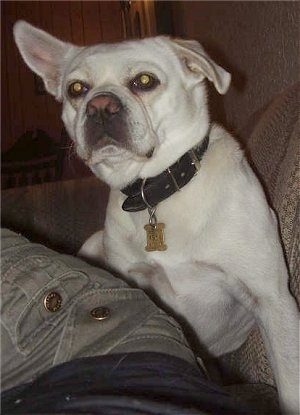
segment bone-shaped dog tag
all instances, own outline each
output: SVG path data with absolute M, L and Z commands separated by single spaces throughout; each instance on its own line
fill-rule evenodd
M 145 231 L 146 229 L 147 241 L 147 245 L 144 249 L 149 252 L 152 251 L 164 251 L 167 249 L 167 245 L 165 245 L 164 240 L 164 232 L 165 224 L 163 223 L 157 223 L 154 225 L 148 224 L 144 226 Z

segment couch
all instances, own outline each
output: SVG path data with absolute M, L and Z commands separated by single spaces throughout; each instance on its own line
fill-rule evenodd
M 276 97 L 264 108 L 253 115 L 245 127 L 238 132 L 248 158 L 252 166 L 262 181 L 270 203 L 277 213 L 286 258 L 290 273 L 290 289 L 300 305 L 299 256 L 299 213 L 300 209 L 299 198 L 299 107 L 300 83 L 292 86 Z M 103 226 L 108 195 L 108 187 L 95 177 L 87 177 L 82 179 L 50 183 L 6 190 L 2 191 L 2 225 L 23 234 L 33 240 L 65 253 L 75 254 L 85 239 Z M 259 330 L 255 328 L 245 344 L 238 350 L 223 357 L 219 360 L 223 381 L 227 389 L 253 403 L 258 409 L 258 413 L 278 413 L 278 406 L 272 372 L 268 362 Z

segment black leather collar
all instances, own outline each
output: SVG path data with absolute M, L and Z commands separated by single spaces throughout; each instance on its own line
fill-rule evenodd
M 157 176 L 144 179 L 138 179 L 134 182 L 121 190 L 127 197 L 122 206 L 123 211 L 135 212 L 143 210 L 147 208 L 154 208 L 160 202 L 166 199 L 186 185 L 194 176 L 200 168 L 200 162 L 208 147 L 209 141 L 209 132 L 199 146 L 198 145 L 186 153 L 172 165 Z

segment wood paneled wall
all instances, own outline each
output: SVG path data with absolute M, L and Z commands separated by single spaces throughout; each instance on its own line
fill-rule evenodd
M 51 137 L 59 139 L 62 127 L 62 123 L 60 119 L 61 104 L 57 102 L 48 94 L 42 95 L 36 94 L 33 74 L 23 62 L 13 40 L 12 28 L 14 23 L 19 19 L 23 19 L 41 28 L 62 39 L 79 45 L 96 43 L 102 41 L 110 42 L 122 40 L 124 37 L 122 19 L 121 6 L 119 1 L 3 1 L 2 6 L 2 36 L 1 43 L 2 55 L 1 59 L 2 73 L 2 152 L 11 147 L 14 143 L 25 131 L 39 128 L 47 131 Z

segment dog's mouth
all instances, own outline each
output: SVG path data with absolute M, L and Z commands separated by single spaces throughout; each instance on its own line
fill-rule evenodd
M 113 159 L 118 159 L 123 157 L 126 155 L 134 153 L 135 156 L 146 159 L 150 159 L 153 154 L 155 149 L 154 147 L 145 154 L 137 154 L 131 150 L 126 148 L 123 148 L 113 143 L 108 144 L 97 150 L 91 151 L 86 155 L 81 154 L 80 150 L 77 151 L 79 155 L 88 166 L 92 166 L 100 163 L 104 160 L 108 158 Z

